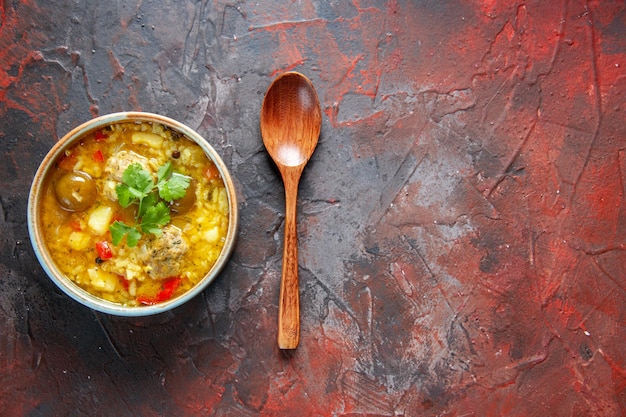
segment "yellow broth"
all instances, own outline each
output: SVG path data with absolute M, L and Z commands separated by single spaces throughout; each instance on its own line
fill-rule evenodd
M 57 160 L 44 182 L 40 211 L 41 225 L 46 245 L 57 267 L 75 283 L 93 295 L 109 301 L 129 306 L 158 303 L 186 292 L 200 281 L 209 271 L 220 255 L 228 228 L 228 199 L 226 189 L 217 169 L 199 145 L 163 125 L 145 122 L 114 124 L 84 137 Z M 170 161 L 174 171 L 193 178 L 185 198 L 187 206 L 177 211 L 171 210 L 171 222 L 162 229 L 168 231 L 160 237 L 144 232 L 136 247 L 129 247 L 124 238 L 117 246 L 113 245 L 109 226 L 117 220 L 134 226 L 137 207 L 133 205 L 123 209 L 117 200 L 115 188 L 120 182 L 123 165 L 121 155 L 133 155 L 156 180 L 157 169 Z M 71 211 L 60 204 L 59 193 L 68 194 L 62 179 L 69 172 L 90 177 L 95 184 L 96 192 L 82 199 L 79 210 Z M 104 260 L 100 257 L 95 245 L 104 241 L 111 250 L 112 258 Z M 174 236 L 165 248 L 161 248 L 167 236 Z M 185 252 L 171 250 L 186 246 Z

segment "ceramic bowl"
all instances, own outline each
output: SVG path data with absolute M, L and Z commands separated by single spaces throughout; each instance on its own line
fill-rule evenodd
M 67 295 L 85 306 L 100 312 L 121 316 L 145 316 L 165 312 L 183 304 L 203 291 L 220 273 L 227 263 L 235 244 L 238 225 L 238 209 L 235 188 L 227 167 L 211 145 L 203 137 L 187 126 L 175 120 L 159 115 L 142 112 L 121 112 L 98 117 L 75 128 L 59 140 L 46 155 L 36 173 L 30 191 L 28 205 L 28 225 L 30 239 L 36 255 L 44 270 L 53 282 Z M 48 175 L 52 175 L 56 165 L 69 149 L 78 143 L 87 135 L 116 124 L 129 122 L 160 124 L 198 144 L 217 169 L 224 183 L 228 199 L 228 227 L 223 246 L 216 261 L 207 273 L 192 287 L 185 292 L 168 300 L 151 305 L 127 305 L 106 300 L 94 295 L 77 285 L 56 265 L 44 239 L 41 208 L 44 183 Z

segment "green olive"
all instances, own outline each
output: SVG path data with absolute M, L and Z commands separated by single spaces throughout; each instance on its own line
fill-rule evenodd
M 67 172 L 56 181 L 54 189 L 56 198 L 60 206 L 69 211 L 83 211 L 90 207 L 93 203 L 97 193 L 95 182 L 89 175 L 83 172 Z
M 183 214 L 190 210 L 196 201 L 196 187 L 195 180 L 192 179 L 187 189 L 185 194 L 182 198 L 174 200 L 170 203 L 170 210 L 176 214 Z

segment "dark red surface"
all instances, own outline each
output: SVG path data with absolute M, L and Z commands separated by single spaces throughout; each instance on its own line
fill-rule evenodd
M 30 1 L 0 3 L 0 204 L 0 415 L 13 416 L 257 416 L 626 416 L 626 7 L 624 1 L 409 1 L 102 2 Z M 26 210 L 29 185 L 40 161 L 56 140 L 72 128 L 94 116 L 124 110 L 159 112 L 188 124 L 209 139 L 232 170 L 240 196 L 241 229 L 233 259 L 217 281 L 193 301 L 169 313 L 142 319 L 111 317 L 85 309 L 58 291 L 37 263 L 27 237 Z M 283 191 L 279 176 L 263 148 L 258 125 L 263 94 L 275 76 L 288 69 L 305 73 L 317 87 L 325 116 L 319 146 L 301 180 L 299 212 L 302 339 L 297 351 L 284 353 L 276 347 L 277 307 L 282 247 Z

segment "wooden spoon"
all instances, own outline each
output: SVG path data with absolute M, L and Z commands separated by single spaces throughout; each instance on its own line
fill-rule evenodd
M 316 148 L 321 128 L 321 110 L 319 100 L 313 85 L 304 75 L 296 72 L 287 72 L 276 78 L 266 93 L 261 110 L 260 127 L 265 147 L 281 174 L 285 188 L 286 211 L 285 216 L 283 260 L 279 307 L 278 336 L 279 349 L 295 349 L 299 342 L 300 331 L 299 312 L 298 255 L 296 209 L 298 186 L 302 171 Z

